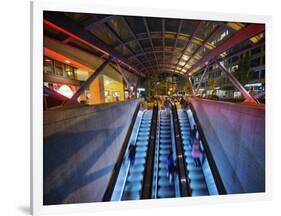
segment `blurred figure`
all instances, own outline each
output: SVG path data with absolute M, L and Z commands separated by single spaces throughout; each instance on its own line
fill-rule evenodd
M 171 103 L 168 98 L 167 96 L 164 101 L 164 107 L 167 117 L 170 113 L 170 107 Z
M 132 167 L 133 166 L 134 166 L 136 151 L 136 145 L 132 144 L 129 146 L 129 159 Z
M 168 156 L 166 161 L 167 171 L 167 177 L 169 177 L 169 184 L 173 183 L 172 182 L 173 174 L 175 172 L 175 168 L 174 161 L 172 156 L 172 152 L 171 150 Z
M 180 102 L 182 110 L 185 111 L 187 108 L 187 102 L 183 99 L 185 98 L 181 97 Z
M 200 142 L 199 139 L 195 138 L 194 141 L 192 148 L 191 154 L 194 160 L 195 164 L 196 167 L 200 166 L 200 158 L 199 160 L 200 154 L 199 146 Z

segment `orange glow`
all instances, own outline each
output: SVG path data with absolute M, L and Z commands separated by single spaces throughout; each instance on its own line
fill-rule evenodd
M 78 62 L 63 55 L 48 48 L 44 47 L 44 55 L 48 57 L 58 61 L 61 62 L 66 62 L 66 61 L 70 62 L 69 64 L 74 67 L 82 69 L 90 72 L 94 71 L 94 70 Z
M 103 53 L 107 55 L 109 55 L 108 53 L 101 49 L 100 49 L 92 44 L 83 39 L 72 33 L 56 25 L 49 21 L 44 19 L 43 23 L 57 30 L 62 32 L 67 35 L 85 44 Z

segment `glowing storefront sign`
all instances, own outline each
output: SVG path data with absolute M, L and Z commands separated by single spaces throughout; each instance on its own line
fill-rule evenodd
M 70 87 L 66 85 L 62 85 L 62 87 L 61 85 L 57 91 L 59 93 L 67 97 L 67 98 L 71 98 L 73 95 L 74 94 Z

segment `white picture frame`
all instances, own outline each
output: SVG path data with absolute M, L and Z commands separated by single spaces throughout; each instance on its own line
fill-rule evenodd
M 33 215 L 71 213 L 85 212 L 112 211 L 128 209 L 136 209 L 172 206 L 180 206 L 204 204 L 229 203 L 251 201 L 266 200 L 270 200 L 272 196 L 271 160 L 272 150 L 269 144 L 271 141 L 271 130 L 269 126 L 271 125 L 271 91 L 270 71 L 272 71 L 271 53 L 272 45 L 272 18 L 269 16 L 238 14 L 232 14 L 209 12 L 205 13 L 185 10 L 175 10 L 132 7 L 125 7 L 121 6 L 117 8 L 114 6 L 103 5 L 75 0 L 69 1 L 59 1 L 44 0 L 40 1 L 33 1 L 31 4 L 31 50 L 32 70 L 31 77 L 32 81 L 31 100 L 32 98 L 31 111 L 32 115 L 31 124 L 31 207 Z M 266 92 L 267 96 L 266 109 L 266 192 L 262 193 L 245 194 L 214 196 L 210 197 L 184 198 L 170 200 L 147 200 L 124 202 L 106 202 L 60 205 L 44 206 L 43 203 L 43 105 L 43 92 L 42 88 L 43 84 L 43 73 L 39 73 L 43 68 L 43 10 L 56 11 L 95 13 L 125 15 L 132 15 L 158 17 L 165 17 L 189 19 L 233 21 L 255 23 L 264 23 L 266 27 Z

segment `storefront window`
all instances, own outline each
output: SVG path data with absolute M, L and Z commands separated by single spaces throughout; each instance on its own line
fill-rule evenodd
M 65 73 L 67 78 L 74 79 L 74 68 L 68 65 L 65 65 Z
M 62 63 L 55 61 L 55 75 L 59 76 L 63 76 L 63 72 L 64 66 Z
M 44 74 L 52 74 L 53 72 L 53 60 L 52 60 L 48 58 L 44 57 L 44 61 L 43 68 Z

